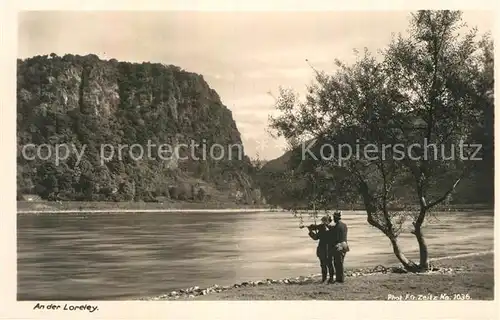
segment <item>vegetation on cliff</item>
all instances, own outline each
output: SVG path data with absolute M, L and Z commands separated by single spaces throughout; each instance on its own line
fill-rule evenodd
M 17 133 L 18 156 L 17 175 L 18 197 L 24 194 L 36 194 L 45 199 L 59 200 L 161 201 L 165 199 L 199 201 L 239 201 L 252 204 L 260 201 L 260 195 L 251 178 L 253 168 L 243 149 L 240 136 L 230 110 L 223 105 L 218 95 L 205 81 L 201 75 L 185 71 L 176 66 L 153 63 L 133 63 L 101 60 L 95 55 L 80 56 L 68 54 L 62 57 L 52 54 L 17 61 Z M 57 163 L 52 149 L 52 158 L 45 160 L 34 154 L 34 146 L 70 146 L 68 158 Z M 228 149 L 221 160 L 213 159 L 207 151 L 216 144 L 226 147 L 237 146 L 230 159 Z M 158 157 L 159 146 L 165 144 L 173 148 L 185 144 L 190 147 L 193 141 L 201 146 L 196 148 L 179 148 L 179 155 L 172 151 L 168 156 Z M 105 162 L 102 158 L 102 150 L 110 151 L 115 150 L 114 155 L 108 154 Z M 116 149 L 120 145 L 129 146 L 119 156 Z M 146 153 L 149 147 L 150 152 L 140 156 L 141 147 Z M 133 144 L 142 146 L 132 149 Z

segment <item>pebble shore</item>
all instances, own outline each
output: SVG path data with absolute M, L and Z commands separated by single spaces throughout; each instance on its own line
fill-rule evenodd
M 158 300 L 173 300 L 191 298 L 202 295 L 206 295 L 220 292 L 242 287 L 247 287 L 266 286 L 276 284 L 281 284 L 300 285 L 314 283 L 316 283 L 320 280 L 321 274 L 313 274 L 309 276 L 301 276 L 293 278 L 287 278 L 276 280 L 270 279 L 255 281 L 247 281 L 229 286 L 220 286 L 216 284 L 206 288 L 200 288 L 199 286 L 195 286 L 188 288 L 169 292 L 169 293 L 154 297 L 139 298 L 139 300 L 157 301 Z M 401 267 L 385 267 L 380 265 L 373 268 L 364 268 L 345 271 L 345 277 L 353 277 L 368 276 L 377 274 L 398 273 L 406 273 L 408 272 Z M 468 268 L 464 267 L 452 268 L 439 267 L 432 266 L 429 271 L 422 273 L 422 275 L 431 274 L 450 274 L 464 271 Z

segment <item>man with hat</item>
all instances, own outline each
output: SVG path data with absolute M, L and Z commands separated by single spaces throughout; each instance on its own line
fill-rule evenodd
M 336 278 L 335 282 L 342 283 L 344 282 L 344 258 L 347 252 L 350 250 L 348 245 L 347 238 L 347 225 L 341 221 L 341 211 L 336 211 L 333 216 L 333 219 L 336 225 L 331 229 L 334 247 L 333 256 L 333 262 L 335 270 Z

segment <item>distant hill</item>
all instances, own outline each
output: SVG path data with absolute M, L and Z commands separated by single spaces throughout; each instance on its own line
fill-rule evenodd
M 259 170 L 258 177 L 258 181 L 264 195 L 270 205 L 282 207 L 286 208 L 295 206 L 308 207 L 307 197 L 311 196 L 311 192 L 306 189 L 306 178 L 298 174 L 292 179 L 290 174 L 292 170 L 298 171 L 297 162 L 291 161 L 294 153 L 301 151 L 297 148 L 286 152 L 281 156 L 269 161 Z M 492 150 L 490 146 L 486 146 L 489 155 L 483 159 L 481 165 L 478 165 L 467 178 L 463 179 L 457 187 L 450 204 L 460 205 L 469 204 L 482 204 L 493 205 L 494 201 L 494 161 L 492 155 Z M 346 208 L 352 206 L 362 209 L 363 205 L 361 199 L 356 203 L 352 203 L 346 204 Z M 413 194 L 408 194 L 406 200 L 410 203 L 412 203 Z M 399 187 L 402 192 L 407 192 L 408 188 Z
M 153 149 L 150 160 L 145 156 L 137 162 L 127 152 L 133 144 L 138 144 L 146 150 L 148 144 L 167 144 L 174 147 L 193 141 L 210 146 L 216 144 L 224 146 L 237 145 L 242 146 L 241 137 L 231 112 L 222 102 L 218 94 L 207 84 L 202 75 L 185 71 L 176 66 L 153 63 L 133 63 L 99 59 L 96 55 L 81 56 L 68 54 L 62 57 L 52 54 L 17 61 L 17 119 L 18 155 L 17 176 L 18 198 L 25 194 L 35 194 L 50 200 L 162 201 L 169 200 L 239 202 L 252 204 L 262 202 L 262 197 L 253 180 L 254 168 L 241 148 L 241 160 L 237 158 L 238 150 L 233 151 L 233 158 L 229 160 L 228 151 L 222 160 L 202 159 L 203 149 L 196 149 L 197 159 L 182 160 L 172 155 L 167 161 L 158 157 L 157 149 Z M 87 146 L 80 162 L 74 153 L 64 162 L 56 164 L 54 160 L 28 160 L 21 154 L 22 148 L 28 144 L 73 145 L 79 150 Z M 117 155 L 102 164 L 99 156 L 102 144 L 111 144 L 117 149 L 119 144 L 128 145 L 120 161 Z M 187 156 L 191 149 L 183 148 L 178 156 Z

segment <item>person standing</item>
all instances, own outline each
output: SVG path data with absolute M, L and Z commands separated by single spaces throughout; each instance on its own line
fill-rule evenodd
M 312 225 L 308 227 L 309 232 L 309 236 L 314 240 L 319 240 L 318 245 L 316 250 L 316 254 L 320 261 L 321 270 L 322 276 L 322 282 L 325 283 L 327 282 L 327 275 L 329 275 L 328 283 L 333 283 L 334 271 L 333 261 L 334 247 L 334 242 L 332 236 L 331 228 L 330 224 L 332 220 L 330 216 L 324 216 L 321 220 L 322 223 L 319 225 Z
M 347 238 L 347 233 L 348 229 L 346 224 L 341 220 L 341 212 L 337 210 L 334 214 L 333 218 L 335 225 L 332 229 L 332 234 L 334 246 L 333 257 L 333 262 L 335 270 L 336 277 L 335 282 L 342 283 L 344 282 L 344 260 L 346 253 L 350 250 L 348 245 Z

